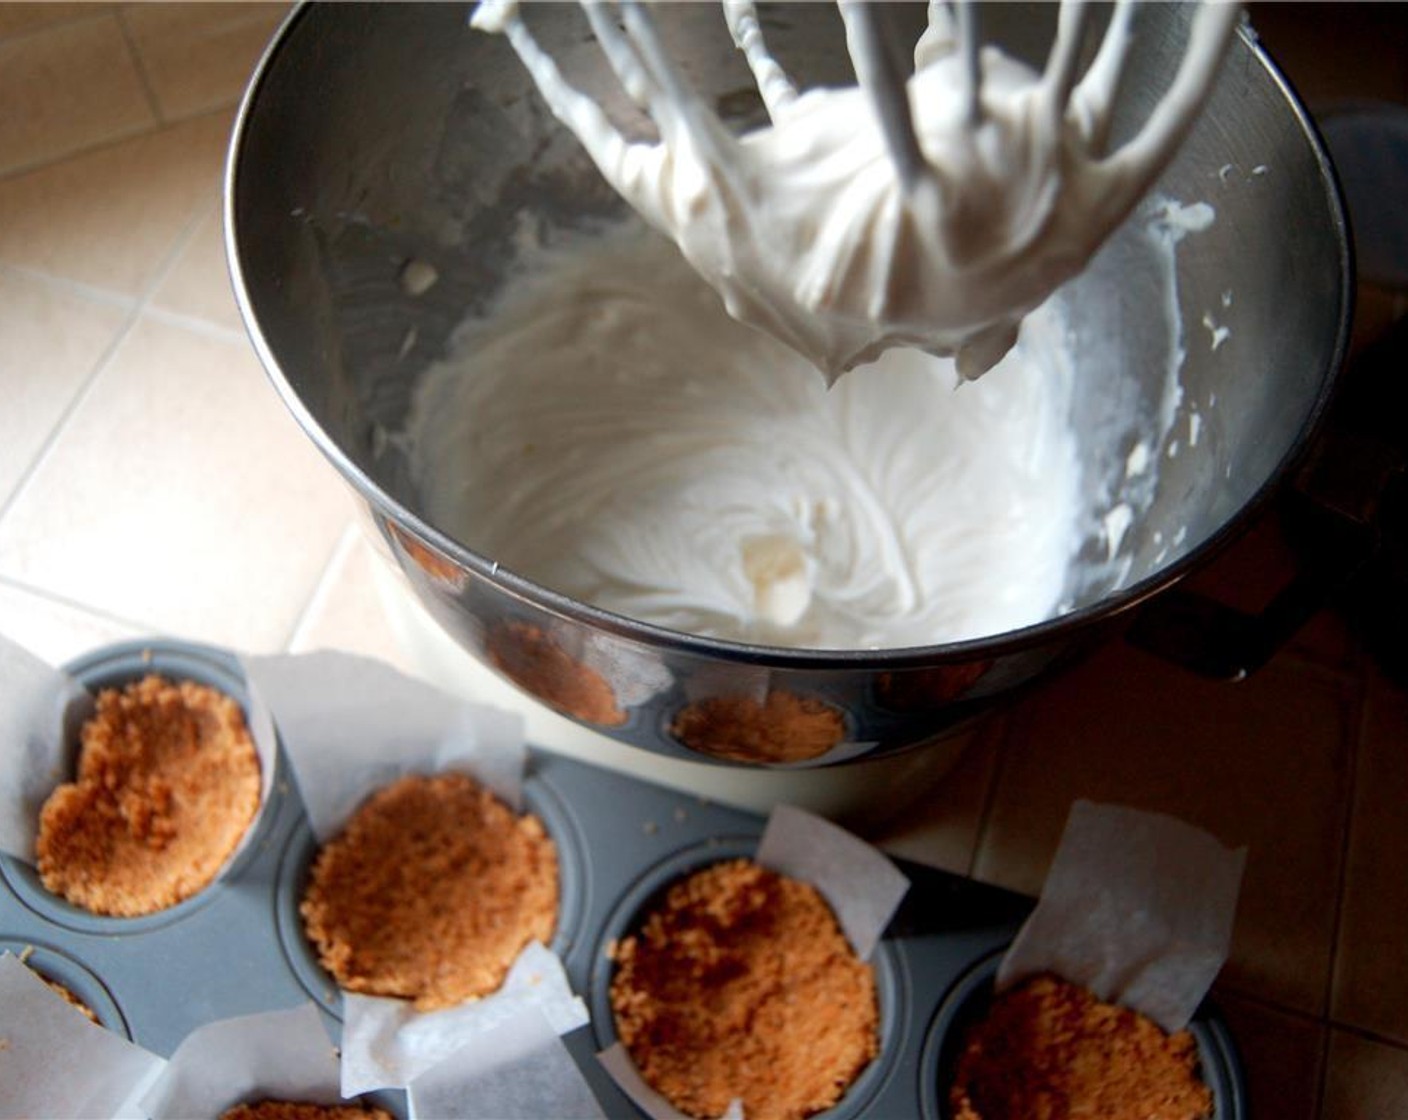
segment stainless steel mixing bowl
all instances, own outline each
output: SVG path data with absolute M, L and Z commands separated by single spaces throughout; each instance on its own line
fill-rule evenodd
M 1303 109 L 1249 32 L 1236 40 L 1202 120 L 1158 189 L 1173 199 L 1212 203 L 1216 224 L 1178 247 L 1178 297 L 1184 335 L 1169 338 L 1157 258 L 1148 252 L 1147 215 L 1132 224 L 1064 294 L 1082 369 L 1073 413 L 1094 529 L 1069 577 L 1069 612 L 1036 626 L 980 640 L 899 651 L 809 652 L 717 642 L 652 627 L 578 603 L 502 568 L 430 523 L 398 441 L 418 372 L 443 353 L 454 326 L 493 295 L 515 255 L 515 233 L 524 217 L 563 230 L 619 210 L 574 140 L 548 114 L 504 41 L 469 31 L 465 4 L 308 5 L 295 10 L 259 66 L 239 115 L 228 167 L 226 215 L 230 264 L 246 323 L 276 388 L 311 438 L 359 494 L 376 532 L 430 612 L 458 642 L 550 706 L 619 740 L 674 757 L 769 765 L 821 765 L 926 743 L 998 705 L 1091 645 L 1224 544 L 1279 481 L 1316 426 L 1346 346 L 1351 274 L 1347 229 L 1330 167 Z M 671 50 L 724 115 L 747 120 L 760 106 L 716 4 L 670 4 L 659 12 Z M 827 6 L 765 7 L 768 41 L 804 84 L 850 80 L 839 18 Z M 1117 136 L 1142 119 L 1172 73 L 1188 14 L 1184 5 L 1144 5 L 1136 60 L 1129 70 Z M 574 82 L 629 116 L 575 5 L 533 5 L 529 15 Z M 1054 4 L 993 4 L 985 30 L 1008 50 L 1039 65 L 1053 29 Z M 1101 518 L 1124 503 L 1136 514 L 1113 554 Z M 432 264 L 439 281 L 424 293 L 402 281 L 407 261 Z M 1130 477 L 1130 451 L 1147 438 L 1157 469 Z M 1186 352 L 1174 395 L 1164 373 L 1178 349 Z M 923 4 L 899 5 L 899 20 L 922 19 Z

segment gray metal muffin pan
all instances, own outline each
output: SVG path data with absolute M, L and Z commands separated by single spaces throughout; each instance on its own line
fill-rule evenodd
M 296 910 L 313 845 L 297 790 L 281 756 L 270 798 L 243 853 L 217 884 L 174 908 L 137 919 L 103 918 L 80 910 L 47 893 L 30 867 L 10 857 L 0 857 L 0 949 L 30 950 L 30 965 L 68 988 L 95 1011 L 103 1025 L 162 1055 L 169 1055 L 193 1029 L 211 1020 L 292 1006 L 311 997 L 337 1037 L 341 997 L 303 937 Z M 645 906 L 674 879 L 709 862 L 753 853 L 765 819 L 542 751 L 533 751 L 525 791 L 526 807 L 540 817 L 559 849 L 562 904 L 554 948 L 593 1020 L 563 1040 L 608 1116 L 629 1120 L 642 1115 L 596 1060 L 597 1052 L 616 1041 L 606 991 L 610 976 L 607 944 L 630 930 Z M 881 1010 L 882 1051 L 827 1119 L 945 1117 L 946 1080 L 963 1027 L 981 1012 L 998 959 L 1034 903 L 1028 898 L 906 861 L 897 861 L 913 885 L 874 957 Z M 122 685 L 148 672 L 210 684 L 245 703 L 244 683 L 236 659 L 221 650 L 171 641 L 121 644 L 91 652 L 65 668 L 90 689 Z M 1216 1120 L 1246 1120 L 1245 1094 L 1240 1064 L 1230 1034 L 1215 1007 L 1206 1003 L 1193 1023 L 1205 1077 L 1217 1099 Z M 404 1114 L 404 1095 L 377 1093 L 375 1103 Z

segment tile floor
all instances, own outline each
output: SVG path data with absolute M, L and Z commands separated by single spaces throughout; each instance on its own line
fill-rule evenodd
M 54 662 L 114 639 L 159 632 L 259 651 L 337 646 L 405 661 L 373 586 L 374 557 L 359 535 L 351 498 L 278 404 L 244 335 L 225 278 L 218 203 L 221 158 L 240 85 L 284 10 L 279 4 L 0 4 L 0 582 L 0 630 Z M 888 840 L 896 851 L 1030 892 L 1039 886 L 1071 799 L 1082 795 L 1172 811 L 1251 851 L 1233 953 L 1218 987 L 1248 1063 L 1255 1117 L 1279 1120 L 1385 1120 L 1408 1116 L 1408 693 L 1377 668 L 1343 618 L 1325 611 L 1264 671 L 1238 686 L 1205 684 L 1126 647 L 1113 646 L 1013 710 Z M 1364 95 L 1408 102 L 1408 16 L 1400 5 L 1255 5 L 1253 22 L 1313 107 Z M 1270 519 L 1202 578 L 1231 597 L 1270 584 L 1287 551 Z M 1407 309 L 1404 298 L 1366 290 L 1355 337 L 1364 342 Z

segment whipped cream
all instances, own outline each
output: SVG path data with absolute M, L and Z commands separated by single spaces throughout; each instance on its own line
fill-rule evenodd
M 423 510 L 436 526 L 505 568 L 574 598 L 669 629 L 748 643 L 830 649 L 909 647 L 988 636 L 1042 621 L 1061 609 L 1068 570 L 1087 520 L 1069 411 L 1073 370 L 1059 313 L 1047 306 L 1028 316 L 1016 347 L 980 383 L 962 384 L 952 361 L 913 350 L 891 350 L 865 372 L 827 389 L 803 356 L 727 316 L 713 293 L 666 240 L 634 223 L 565 245 L 528 252 L 492 307 L 460 327 L 451 355 L 421 376 L 407 438 Z
M 928 29 L 915 48 L 915 72 L 905 80 L 888 65 L 865 3 L 841 4 L 860 85 L 798 91 L 767 49 L 751 2 L 726 0 L 725 12 L 772 120 L 768 126 L 735 137 L 694 93 L 657 40 L 649 18 L 638 5 L 623 6 L 624 33 L 596 2 L 584 5 L 595 35 L 627 93 L 647 110 L 659 128 L 659 141 L 628 141 L 595 102 L 572 87 L 537 42 L 513 0 L 485 0 L 472 16 L 476 28 L 505 33 L 553 113 L 576 135 L 606 180 L 654 227 L 667 235 L 722 298 L 729 314 L 770 334 L 807 358 L 829 381 L 897 346 L 954 356 L 965 379 L 991 369 L 1016 341 L 1020 320 L 1080 269 L 1131 211 L 1175 152 L 1200 109 L 1239 15 L 1239 5 L 1213 0 L 1198 5 L 1178 71 L 1142 129 L 1115 151 L 1106 150 L 1116 94 L 1131 44 L 1135 3 L 1119 0 L 1091 67 L 1077 73 L 1089 13 L 1083 4 L 1063 5 L 1049 64 L 1041 74 L 989 46 L 980 51 L 966 28 L 951 23 L 946 3 L 930 2 Z

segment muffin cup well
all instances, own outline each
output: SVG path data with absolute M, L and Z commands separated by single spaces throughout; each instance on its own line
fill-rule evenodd
M 292 831 L 279 866 L 276 888 L 275 912 L 279 941 L 290 968 L 308 995 L 334 1018 L 343 1018 L 343 993 L 334 977 L 324 969 L 306 933 L 300 907 L 319 846 L 305 818 Z M 523 786 L 523 811 L 537 817 L 556 847 L 559 884 L 558 912 L 554 935 L 547 948 L 562 957 L 580 934 L 587 887 L 586 865 L 581 836 L 559 791 L 541 776 L 529 775 Z
M 80 933 L 113 936 L 140 934 L 180 921 L 204 906 L 248 865 L 255 851 L 265 841 L 279 789 L 282 765 L 275 734 L 234 658 L 214 649 L 191 643 L 163 640 L 125 643 L 93 651 L 66 665 L 62 671 L 93 695 L 107 688 L 121 688 L 152 674 L 176 683 L 189 681 L 212 688 L 234 700 L 243 713 L 260 759 L 261 803 L 238 845 L 209 883 L 179 903 L 142 915 L 127 917 L 98 914 L 67 900 L 45 888 L 35 865 L 14 855 L 0 856 L 0 869 L 13 892 L 28 908 L 54 924 Z M 64 781 L 76 771 L 78 752 L 77 733 L 82 721 L 71 721 L 66 730 Z
M 610 998 L 610 988 L 616 969 L 612 954 L 613 945 L 640 929 L 648 915 L 661 905 L 669 889 L 687 876 L 715 864 L 741 858 L 752 859 L 758 854 L 758 838 L 726 837 L 706 841 L 677 852 L 649 868 L 623 893 L 605 921 L 591 967 L 589 984 L 592 1025 L 599 1053 L 620 1045 Z M 850 1085 L 839 1103 L 817 1116 L 833 1120 L 847 1120 L 864 1115 L 866 1108 L 894 1072 L 898 1033 L 906 1017 L 906 990 L 901 959 L 882 942 L 869 959 L 874 970 L 879 1017 L 879 1052 Z
M 95 1015 L 99 1025 L 130 1040 L 133 1036 L 117 1001 L 98 975 L 69 952 L 35 942 L 0 936 L 0 953 L 10 952 L 43 979 L 60 984 Z
M 949 1120 L 952 1115 L 948 1095 L 968 1031 L 983 1019 L 992 1003 L 996 976 L 1005 948 L 977 962 L 953 984 L 936 1011 L 927 1032 L 920 1064 L 919 1093 L 924 1120 Z M 1213 1093 L 1214 1109 L 1210 1120 L 1247 1120 L 1239 1057 L 1229 1031 L 1215 1007 L 1207 1000 L 1187 1028 L 1196 1040 L 1199 1058 L 1199 1076 Z

